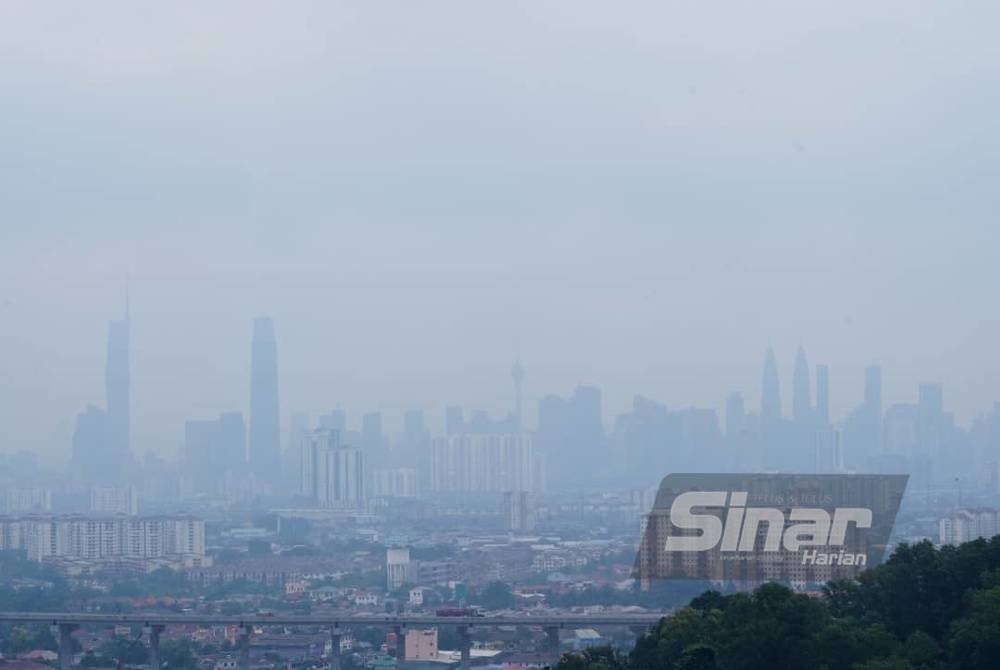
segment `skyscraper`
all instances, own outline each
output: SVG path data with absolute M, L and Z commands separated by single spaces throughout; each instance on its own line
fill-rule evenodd
M 242 412 L 235 411 L 221 413 L 219 419 L 219 439 L 218 450 L 220 466 L 229 471 L 240 471 L 246 464 L 246 429 Z
M 128 304 L 126 299 L 125 319 L 108 321 L 105 377 L 106 411 L 89 405 L 85 413 L 78 415 L 71 462 L 78 475 L 92 483 L 115 484 L 120 483 L 126 475 L 132 462 L 132 454 L 130 446 L 130 410 L 129 315 Z
M 106 369 L 107 442 L 103 467 L 107 469 L 108 479 L 116 480 L 122 477 L 132 458 L 130 446 L 130 381 L 129 342 L 130 321 L 127 308 L 125 319 L 109 321 L 108 331 Z
M 609 455 L 606 451 L 605 433 L 602 418 L 602 396 L 599 388 L 591 386 L 578 386 L 570 397 L 565 399 L 554 395 L 543 397 L 538 404 L 538 429 L 536 433 L 537 445 L 547 460 L 547 470 L 556 486 L 575 485 L 587 477 L 592 477 L 597 468 L 606 467 Z
M 404 418 L 404 436 L 408 439 L 419 439 L 423 437 L 425 433 L 424 418 L 423 410 L 415 409 L 405 411 Z
M 845 420 L 842 426 L 843 446 L 842 452 L 845 460 L 845 465 L 850 468 L 859 469 L 871 467 L 872 458 L 877 456 L 881 449 L 883 436 L 882 415 L 881 367 L 873 364 L 866 367 L 864 381 L 864 401 Z
M 921 453 L 932 459 L 940 454 L 944 439 L 943 385 L 939 383 L 921 383 L 918 388 L 918 447 Z
M 731 392 L 726 399 L 726 437 L 731 442 L 735 442 L 744 430 L 746 415 L 743 395 L 738 392 Z
M 183 492 L 185 496 L 206 495 L 215 495 L 219 493 L 222 473 L 218 468 L 220 459 L 219 448 L 220 421 L 211 419 L 209 420 L 188 420 L 185 424 L 183 452 L 184 467 Z
M 346 433 L 347 429 L 346 416 L 346 411 L 341 409 L 336 409 L 325 415 L 321 415 L 318 420 L 318 427 L 330 430 L 334 430 L 340 433 Z
M 796 357 L 793 375 L 793 420 L 799 424 L 808 423 L 812 417 L 812 411 L 808 362 L 803 348 L 799 347 Z
M 446 434 L 450 435 L 462 433 L 464 430 L 464 412 L 462 407 L 458 406 L 447 406 L 445 415 Z
M 383 442 L 382 414 L 378 411 L 363 414 L 362 420 L 362 447 L 370 451 L 382 448 Z
M 310 430 L 310 419 L 308 414 L 304 412 L 294 412 L 290 414 L 286 435 L 286 443 L 282 459 L 283 473 L 283 482 L 286 491 L 298 491 L 301 474 L 301 446 L 303 438 Z
M 523 406 L 522 387 L 524 375 L 524 371 L 519 361 L 515 361 L 512 368 L 511 373 L 514 384 L 515 395 L 514 418 L 516 428 L 520 431 L 524 429 L 523 414 Z
M 280 426 L 277 351 L 274 324 L 272 318 L 257 318 L 254 322 L 251 361 L 251 382 L 249 448 L 249 461 L 251 470 L 260 483 L 273 486 L 278 482 L 281 470 L 280 443 Z
M 864 403 L 877 421 L 881 421 L 882 411 L 881 366 L 873 364 L 868 366 L 865 371 Z
M 816 368 L 816 411 L 817 421 L 822 425 L 826 425 L 830 423 L 829 404 L 829 375 L 828 366 L 819 364 Z
M 104 457 L 108 441 L 107 417 L 106 412 L 90 404 L 83 413 L 77 414 L 72 443 L 72 455 L 71 462 L 75 474 L 86 480 L 97 481 L 102 480 L 102 470 L 105 466 Z
M 766 355 L 762 379 L 761 412 L 762 420 L 767 423 L 777 423 L 781 418 L 780 385 L 776 360 L 773 348 L 769 347 Z

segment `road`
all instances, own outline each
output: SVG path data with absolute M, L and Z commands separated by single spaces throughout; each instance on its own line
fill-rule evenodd
M 496 626 L 523 625 L 569 627 L 578 626 L 649 626 L 660 620 L 667 613 L 564 615 L 530 615 L 526 614 L 486 616 L 443 616 L 416 614 L 363 616 L 358 614 L 338 616 L 264 615 L 145 614 L 139 613 L 120 614 L 55 612 L 0 612 L 0 622 L 9 622 L 63 624 L 186 625 L 324 626 L 328 627 L 365 625 L 376 626 Z

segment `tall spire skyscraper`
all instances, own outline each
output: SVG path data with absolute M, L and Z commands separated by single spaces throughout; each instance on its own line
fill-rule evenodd
M 524 375 L 524 371 L 519 361 L 515 361 L 512 368 L 511 373 L 514 384 L 515 396 L 515 405 L 514 409 L 516 426 L 519 431 L 524 429 L 523 416 L 523 407 L 522 386 Z
M 776 360 L 773 350 L 770 346 L 766 355 L 762 380 L 761 409 L 761 419 L 767 423 L 777 423 L 781 418 L 780 385 Z
M 809 368 L 804 349 L 800 346 L 797 352 L 793 375 L 793 420 L 797 423 L 804 423 L 809 421 L 812 415 Z
M 274 485 L 280 480 L 281 467 L 280 444 L 280 426 L 277 354 L 274 324 L 272 318 L 257 318 L 254 322 L 251 359 L 251 385 L 249 439 L 249 462 L 251 470 L 259 483 Z
M 119 479 L 131 461 L 130 431 L 130 317 L 126 290 L 126 303 L 125 318 L 121 320 L 113 320 L 109 322 L 108 331 L 105 384 L 107 413 L 106 450 L 103 467 L 109 469 L 105 474 L 112 479 Z

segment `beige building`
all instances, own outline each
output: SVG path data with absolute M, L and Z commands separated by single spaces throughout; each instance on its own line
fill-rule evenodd
M 404 640 L 404 658 L 408 661 L 432 661 L 437 660 L 438 648 L 438 634 L 436 629 L 430 629 L 412 630 L 407 631 Z

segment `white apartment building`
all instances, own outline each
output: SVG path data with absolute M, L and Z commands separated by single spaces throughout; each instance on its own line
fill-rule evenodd
M 5 490 L 0 497 L 4 513 L 41 512 L 51 512 L 52 500 L 52 493 L 50 489 L 37 487 L 13 488 Z
M 536 482 L 536 474 L 539 469 L 536 460 L 531 435 L 512 434 L 461 434 L 435 438 L 432 445 L 431 487 L 435 491 L 492 492 L 519 491 L 538 492 L 542 487 L 542 482 Z
M 89 490 L 89 511 L 94 514 L 107 515 L 114 515 L 121 514 L 129 516 L 134 516 L 138 514 L 138 497 L 136 487 L 131 485 L 123 487 L 94 487 Z
M 955 545 L 981 538 L 988 539 L 1000 533 L 1000 510 L 994 509 L 962 509 L 949 516 L 939 520 L 939 543 L 943 545 Z
M 93 559 L 110 558 L 157 558 L 169 556 L 190 556 L 203 557 L 205 553 L 205 528 L 203 520 L 187 516 L 138 518 L 134 517 L 92 518 L 77 516 L 50 516 L 42 517 L 0 518 L 0 549 L 24 549 L 29 559 L 39 561 L 49 557 Z
M 418 493 L 418 474 L 415 468 L 390 468 L 374 470 L 372 474 L 372 483 L 371 492 L 373 497 L 392 497 L 403 498 L 416 497 Z
M 361 507 L 367 498 L 366 483 L 366 466 L 364 454 L 360 450 L 340 445 L 338 431 L 321 428 L 303 436 L 302 446 L 300 489 L 302 494 L 313 499 L 320 507 Z
M 410 562 L 410 553 L 408 548 L 391 548 L 387 550 L 386 560 L 387 589 L 391 591 L 400 587 L 404 584 L 414 582 L 416 565 Z

